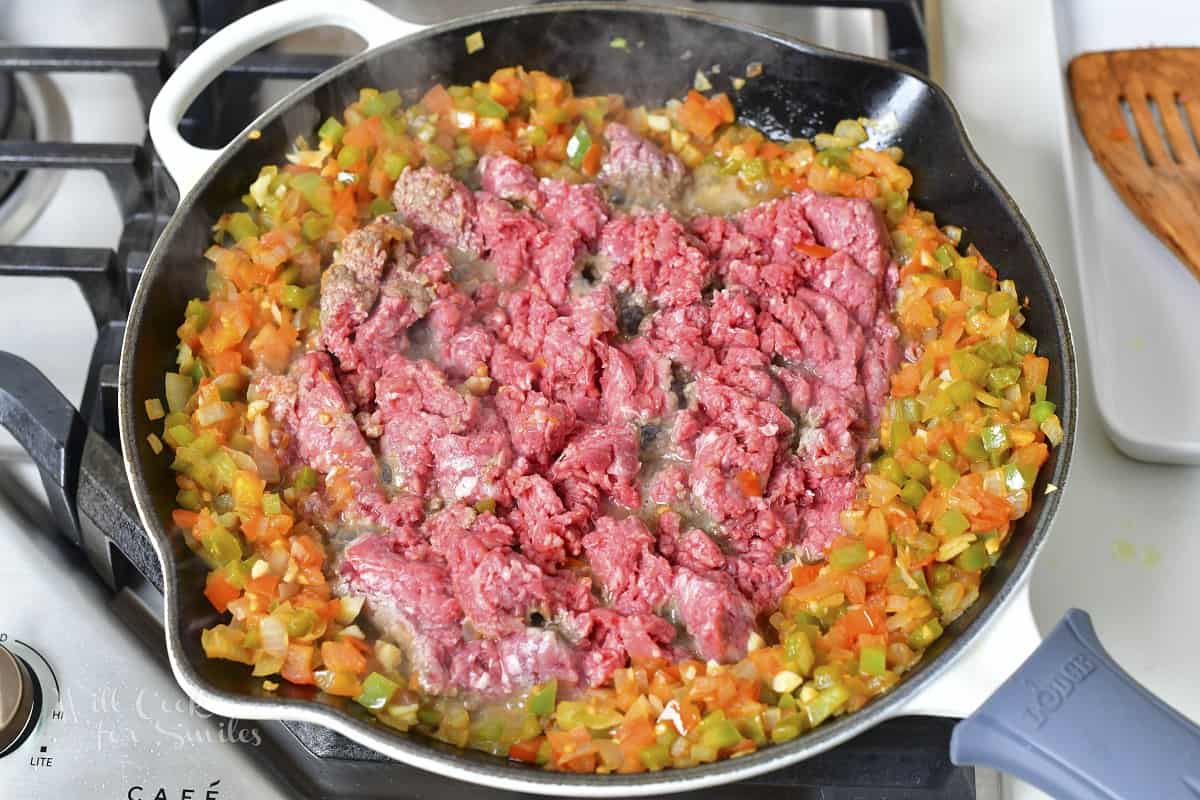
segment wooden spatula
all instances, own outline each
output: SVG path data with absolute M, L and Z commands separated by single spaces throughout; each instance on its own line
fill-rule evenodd
M 1076 57 L 1069 65 L 1069 80 L 1079 123 L 1093 154 L 1129 208 L 1200 278 L 1200 138 L 1200 48 L 1152 48 L 1088 53 Z

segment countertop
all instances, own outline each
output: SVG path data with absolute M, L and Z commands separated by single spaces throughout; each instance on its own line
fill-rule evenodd
M 1053 3 L 1047 0 L 942 0 L 942 29 L 945 51 L 943 83 L 960 111 L 973 143 L 1027 216 L 1059 280 L 1071 319 L 1079 358 L 1081 394 L 1073 466 L 1049 540 L 1031 580 L 1032 602 L 1039 627 L 1046 632 L 1069 607 L 1090 611 L 1102 640 L 1117 660 L 1139 681 L 1193 720 L 1200 719 L 1200 689 L 1189 666 L 1200 662 L 1200 642 L 1191 634 L 1195 576 L 1190 568 L 1200 560 L 1200 540 L 1193 534 L 1200 515 L 1200 468 L 1139 463 L 1118 453 L 1100 427 L 1092 385 L 1088 343 L 1080 321 L 1080 303 L 1076 276 L 1086 265 L 1076 264 L 1070 238 L 1057 114 L 1064 97 L 1053 27 Z M 1010 797 L 1038 796 L 1025 787 L 1012 787 Z

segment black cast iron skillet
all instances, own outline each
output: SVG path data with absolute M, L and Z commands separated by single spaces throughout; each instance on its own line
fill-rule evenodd
M 387 43 L 412 30 L 361 4 L 290 0 L 243 19 L 210 39 L 179 69 L 156 104 L 150 125 L 155 144 L 185 195 L 145 268 L 128 321 L 120 372 L 120 423 L 128 477 L 140 516 L 163 564 L 168 649 L 174 673 L 190 696 L 212 710 L 230 717 L 296 719 L 318 723 L 404 762 L 484 785 L 549 794 L 602 795 L 655 794 L 738 780 L 817 754 L 891 716 L 920 708 L 935 682 L 956 664 L 1006 606 L 1022 605 L 1023 583 L 1048 530 L 1061 493 L 1044 493 L 1045 487 L 1065 484 L 1076 411 L 1075 360 L 1061 296 L 1045 257 L 1012 200 L 977 158 L 949 101 L 941 90 L 908 68 L 823 49 L 751 27 L 699 15 L 618 5 L 579 3 L 516 9 L 430 28 Z M 206 570 L 172 531 L 169 516 L 177 489 L 166 457 L 152 453 L 146 438 L 155 428 L 142 410 L 145 399 L 162 395 L 163 374 L 175 364 L 176 331 L 188 298 L 204 295 L 205 251 L 217 216 L 231 209 L 264 164 L 279 163 L 297 135 L 311 135 L 322 119 L 343 109 L 364 85 L 422 92 L 434 83 L 485 80 L 498 67 L 516 64 L 566 77 L 581 94 L 619 92 L 635 103 L 660 103 L 690 87 L 697 66 L 722 65 L 713 82 L 721 91 L 752 62 L 762 64 L 762 74 L 733 95 L 740 117 L 774 136 L 811 136 L 845 118 L 866 116 L 895 123 L 873 146 L 900 145 L 915 179 L 913 201 L 954 225 L 1029 296 L 1028 329 L 1051 362 L 1048 395 L 1057 405 L 1068 439 L 1054 452 L 1000 562 L 986 575 L 979 602 L 950 627 L 917 668 L 892 693 L 797 740 L 733 760 L 684 770 L 629 776 L 581 776 L 546 772 L 384 728 L 352 702 L 286 684 L 271 694 L 241 666 L 204 658 L 198 633 L 218 618 L 202 595 Z M 224 151 L 199 152 L 182 142 L 173 126 L 195 92 L 231 58 L 250 52 L 269 38 L 321 24 L 342 24 L 363 34 L 373 48 L 302 86 L 266 113 Z M 481 31 L 487 47 L 472 56 L 465 52 L 464 35 Z M 627 51 L 608 46 L 618 35 L 630 43 Z

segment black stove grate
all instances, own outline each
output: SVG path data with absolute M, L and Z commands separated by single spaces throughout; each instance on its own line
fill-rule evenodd
M 0 176 L 36 169 L 97 170 L 104 175 L 122 213 L 124 225 L 118 248 L 0 246 L 0 275 L 70 278 L 80 287 L 98 329 L 81 410 L 88 425 L 118 448 L 116 415 L 117 371 L 125 319 L 133 291 L 156 238 L 178 202 L 178 192 L 156 158 L 148 141 L 141 145 L 33 141 L 21 137 L 0 141 Z M 952 766 L 947 755 L 952 721 L 932 718 L 906 718 L 890 721 L 828 753 L 745 783 L 684 795 L 697 798 L 729 798 L 753 793 L 764 800 L 784 798 L 935 800 L 976 796 L 973 770 Z M 473 795 L 472 787 L 396 764 L 325 729 L 305 724 L 260 724 L 271 741 L 272 768 L 296 791 L 311 796 L 400 797 L 445 797 Z M 121 73 L 131 77 L 146 114 L 166 75 L 207 35 L 265 3 L 261 0 L 159 0 L 171 35 L 167 50 L 0 46 L 0 79 L 10 85 L 15 72 L 58 72 Z M 195 145 L 214 147 L 229 141 L 256 112 L 264 78 L 306 79 L 338 62 L 336 56 L 268 53 L 254 53 L 216 80 L 193 104 L 180 128 Z M 926 63 L 918 3 L 912 0 L 827 0 L 827 5 L 867 5 L 887 10 L 893 57 L 920 68 Z M 154 563 L 148 542 L 143 542 L 144 554 L 133 562 Z M 123 479 L 115 470 L 107 480 Z

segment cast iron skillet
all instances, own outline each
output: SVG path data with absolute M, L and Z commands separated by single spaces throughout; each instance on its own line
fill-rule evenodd
M 120 370 L 120 422 L 127 472 L 138 511 L 163 563 L 168 650 L 176 678 L 191 697 L 213 711 L 230 717 L 296 719 L 321 724 L 401 761 L 488 786 L 549 794 L 602 795 L 658 794 L 742 779 L 815 755 L 885 719 L 919 707 L 922 693 L 968 649 L 1006 604 L 1013 605 L 1046 534 L 1061 493 L 1044 493 L 1047 484 L 1064 486 L 1076 414 L 1075 360 L 1061 296 L 1045 258 L 1020 212 L 971 148 L 951 103 L 942 91 L 908 68 L 824 49 L 754 28 L 701 15 L 620 5 L 579 3 L 514 9 L 419 31 L 359 2 L 290 0 L 245 18 L 211 38 L 175 73 L 152 110 L 151 130 L 157 149 L 185 195 L 148 261 L 129 316 Z M 205 659 L 198 634 L 218 618 L 202 595 L 206 568 L 171 531 L 169 518 L 177 488 L 166 457 L 153 454 L 146 439 L 155 428 L 142 410 L 145 399 L 162 395 L 163 373 L 175 365 L 176 330 L 188 298 L 204 295 L 205 251 L 217 216 L 234 207 L 263 164 L 279 163 L 297 135 L 311 135 L 322 119 L 341 111 L 364 85 L 421 92 L 435 82 L 470 83 L 502 66 L 520 64 L 571 79 L 581 94 L 619 92 L 635 103 L 655 103 L 679 95 L 691 84 L 697 66 L 723 65 L 713 82 L 722 90 L 752 62 L 762 63 L 762 74 L 733 95 L 741 118 L 776 136 L 811 136 L 845 118 L 864 116 L 892 120 L 895 128 L 872 144 L 901 146 L 916 181 L 912 200 L 953 224 L 1029 296 L 1028 328 L 1051 363 L 1048 395 L 1057 405 L 1068 438 L 1052 455 L 1033 493 L 1032 509 L 1017 525 L 1004 556 L 984 581 L 979 602 L 960 618 L 894 692 L 801 738 L 737 759 L 684 770 L 629 776 L 584 776 L 545 772 L 376 725 L 355 703 L 286 684 L 267 694 L 243 666 Z M 175 128 L 181 113 L 200 88 L 229 62 L 286 33 L 327 23 L 348 27 L 360 32 L 373 48 L 303 85 L 272 108 L 224 151 L 200 151 L 183 142 Z M 487 47 L 472 56 L 465 52 L 464 35 L 480 30 Z M 613 50 L 608 42 L 619 35 L 630 43 L 629 51 Z

